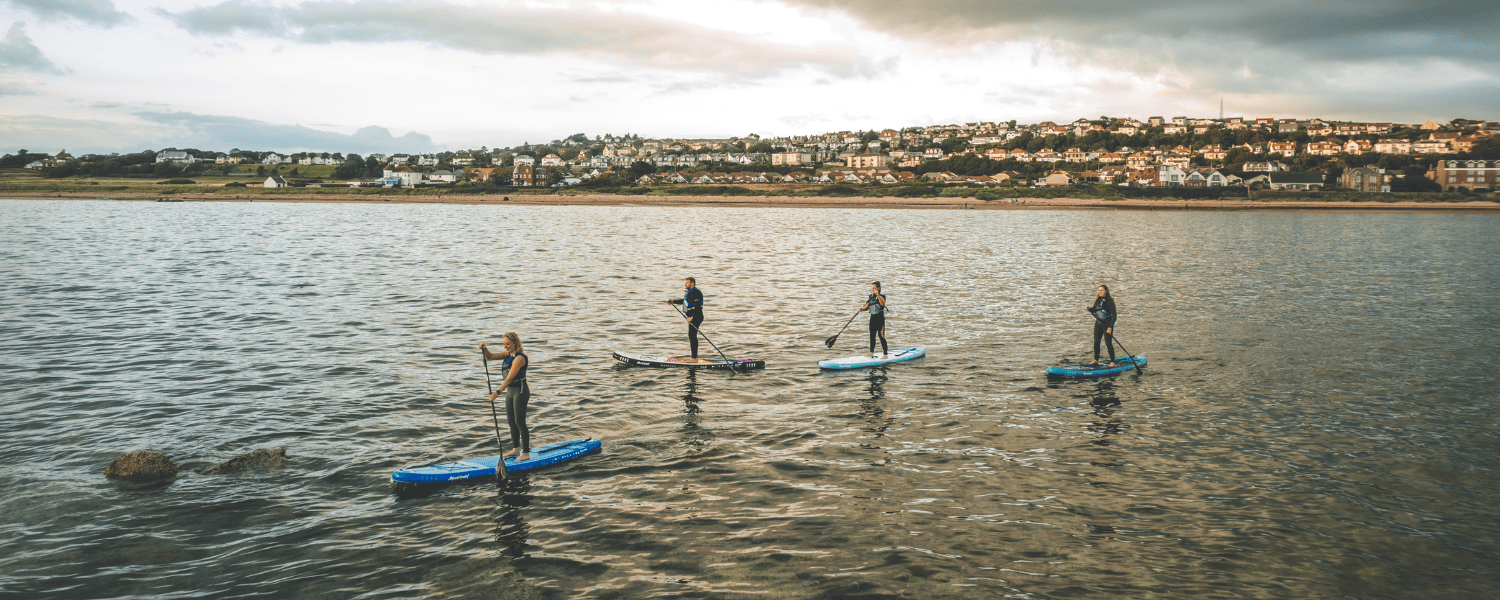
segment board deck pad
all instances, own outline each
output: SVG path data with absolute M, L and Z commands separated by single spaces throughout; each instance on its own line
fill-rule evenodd
M 837 370 L 862 368 L 912 360 L 925 356 L 925 347 L 904 348 L 892 349 L 889 354 L 867 357 L 862 355 L 819 361 L 818 366 L 823 369 L 833 369 Z M 889 358 L 880 358 L 885 355 Z
M 1102 362 L 1098 365 L 1073 365 L 1057 367 L 1049 367 L 1045 373 L 1050 377 L 1075 378 L 1085 378 L 1109 376 L 1135 370 L 1136 366 L 1144 367 L 1148 362 L 1145 356 L 1136 356 L 1133 360 L 1128 357 L 1116 359 L 1116 367 L 1108 367 L 1108 362 Z
M 642 354 L 631 354 L 619 352 L 613 352 L 613 358 L 619 361 L 634 366 L 690 368 L 735 370 L 760 369 L 765 367 L 765 362 L 758 360 L 736 360 L 702 359 L 708 361 L 701 363 L 692 362 L 690 357 L 673 357 L 664 355 Z
M 418 484 L 443 483 L 496 475 L 500 457 L 493 456 L 430 466 L 396 470 L 392 475 L 392 481 L 399 483 Z M 572 460 L 600 450 L 603 442 L 592 438 L 587 438 L 548 445 L 532 449 L 529 460 L 517 461 L 515 457 L 506 458 L 507 473 L 523 472 Z

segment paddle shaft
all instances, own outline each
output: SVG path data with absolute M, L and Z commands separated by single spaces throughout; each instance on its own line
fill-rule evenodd
M 839 332 L 825 341 L 825 345 L 831 349 L 839 336 L 851 324 L 853 319 L 857 317 L 862 310 L 857 310 L 840 330 Z
M 1142 374 L 1139 365 L 1133 355 L 1125 347 L 1118 337 L 1111 333 L 1105 333 L 1109 335 L 1114 342 L 1120 346 L 1121 350 L 1125 352 L 1132 360 L 1132 366 L 1134 367 L 1138 374 Z M 1096 321 L 1101 323 L 1104 322 L 1091 312 L 1090 313 Z M 1108 329 L 1112 329 L 1111 325 Z
M 704 340 L 708 342 L 721 356 L 721 358 L 727 362 L 732 362 L 724 354 L 706 335 L 701 332 L 701 327 L 697 326 L 691 326 L 695 329 L 695 334 L 703 336 Z M 684 318 L 689 320 L 685 313 L 674 304 L 668 304 Z
M 497 472 L 501 478 L 505 478 L 509 475 L 505 466 L 503 453 L 504 449 L 499 427 L 498 424 L 498 416 L 493 401 L 491 401 L 492 417 L 495 428 L 497 440 L 497 444 L 502 454 L 498 463 Z M 487 350 L 481 349 L 488 391 L 493 395 L 493 387 L 487 365 Z

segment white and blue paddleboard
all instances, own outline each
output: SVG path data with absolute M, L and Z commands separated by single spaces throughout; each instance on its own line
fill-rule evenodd
M 1133 359 L 1128 357 L 1117 359 L 1115 367 L 1109 367 L 1107 362 L 1096 365 L 1075 365 L 1047 368 L 1046 373 L 1049 378 L 1088 378 L 1110 376 L 1134 370 L 1138 366 L 1143 367 L 1148 363 L 1145 356 L 1137 356 Z
M 892 349 L 889 354 L 883 355 L 878 354 L 872 357 L 860 356 L 855 356 L 819 361 L 818 366 L 823 369 L 833 369 L 837 370 L 863 368 L 913 360 L 925 356 L 925 347 L 906 348 Z
M 484 458 L 465 460 L 440 465 L 396 470 L 392 474 L 392 481 L 405 484 L 427 484 L 451 482 L 496 475 L 500 456 L 493 456 Z M 534 448 L 526 461 L 519 461 L 514 457 L 505 458 L 507 473 L 523 472 L 572 460 L 600 450 L 603 442 L 592 437 Z

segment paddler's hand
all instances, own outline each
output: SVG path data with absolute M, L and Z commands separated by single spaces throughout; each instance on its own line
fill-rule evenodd
M 692 324 L 692 319 L 688 318 L 685 318 L 685 323 L 686 323 L 690 325 Z
M 1112 335 L 1112 327 L 1108 327 L 1110 328 L 1106 328 L 1106 334 Z
M 500 393 L 500 389 L 495 391 L 488 397 L 489 402 L 494 403 Z

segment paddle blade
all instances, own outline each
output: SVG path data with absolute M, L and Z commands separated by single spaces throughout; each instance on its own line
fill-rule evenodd
M 836 335 L 829 338 L 825 341 L 825 346 L 832 349 L 838 337 L 838 333 Z

